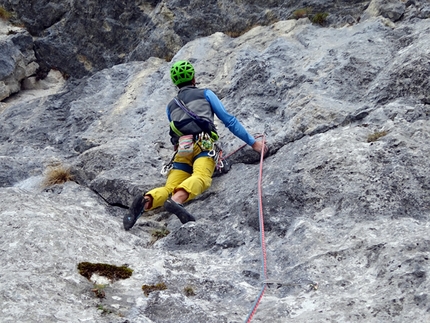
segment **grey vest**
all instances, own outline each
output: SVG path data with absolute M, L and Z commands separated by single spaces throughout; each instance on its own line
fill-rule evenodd
M 200 117 L 210 121 L 213 125 L 214 119 L 214 113 L 209 103 L 205 98 L 204 89 L 199 89 L 191 85 L 190 86 L 186 86 L 180 89 L 178 93 L 178 97 L 186 106 L 190 110 Z M 210 131 L 216 131 L 216 129 L 202 129 L 202 127 L 180 107 L 173 100 L 169 102 L 168 107 L 171 119 L 174 123 L 177 129 L 185 135 L 191 134 L 196 135 L 202 132 L 202 131 L 210 133 Z M 179 136 L 171 130 L 170 132 L 172 144 L 176 144 Z
M 184 102 L 187 108 L 194 112 L 197 115 L 204 118 L 210 120 L 213 124 L 214 120 L 214 114 L 212 109 L 209 103 L 206 99 L 204 93 L 205 89 L 199 89 L 193 86 L 185 86 L 179 90 L 178 94 L 178 98 Z M 184 111 L 172 100 L 169 104 L 168 107 L 172 121 L 182 121 L 190 118 L 188 114 Z

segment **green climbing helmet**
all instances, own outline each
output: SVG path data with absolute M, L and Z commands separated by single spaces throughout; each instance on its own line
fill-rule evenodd
M 193 78 L 195 73 L 194 68 L 190 62 L 186 61 L 179 61 L 172 65 L 170 72 L 171 78 L 172 80 L 175 85 L 179 85 L 179 84 L 191 81 Z

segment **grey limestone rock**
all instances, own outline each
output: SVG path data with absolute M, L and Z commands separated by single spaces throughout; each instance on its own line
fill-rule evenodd
M 377 17 L 378 16 L 382 16 L 389 19 L 394 22 L 397 21 L 404 15 L 406 7 L 405 3 L 403 1 L 395 0 L 372 0 L 366 10 L 365 9 L 364 15 Z
M 10 34 L 6 35 L 0 34 L 0 101 L 21 90 L 21 81 L 35 74 L 39 66 L 38 66 L 33 48 L 33 40 L 29 33 L 24 30 L 11 29 Z M 0 26 L 4 28 L 2 23 Z
M 263 286 L 267 287 L 254 316 L 254 322 L 420 322 L 430 321 L 428 300 L 430 243 L 428 237 L 430 213 L 430 108 L 428 100 L 428 43 L 429 19 L 413 18 L 388 25 L 384 17 L 371 17 L 361 22 L 340 27 L 320 28 L 307 19 L 283 20 L 269 26 L 258 26 L 234 39 L 220 32 L 185 43 L 172 60 L 189 59 L 196 68 L 198 86 L 216 91 L 228 111 L 237 117 L 249 132 L 257 136 L 264 134 L 271 151 L 260 169 L 259 156 L 219 123 L 223 148 L 230 164 L 229 172 L 213 178 L 211 189 L 185 205 L 198 221 L 182 225 L 177 218 L 161 209 L 145 213 L 130 231 L 122 229 L 122 217 L 136 194 L 165 183 L 159 169 L 172 155 L 164 107 L 177 92 L 168 75 L 171 62 L 158 58 L 119 64 L 79 79 L 72 78 L 49 95 L 24 92 L 4 103 L 0 110 L 0 292 L 1 322 L 244 322 Z M 77 267 L 80 262 L 126 265 L 134 271 L 132 277 L 97 286 L 79 274 Z M 70 165 L 73 181 L 46 187 L 43 183 L 48 165 Z M 267 277 L 263 271 L 260 224 L 264 225 Z M 166 287 L 145 295 L 141 286 L 162 284 Z M 105 299 L 96 297 L 96 289 L 104 288 Z M 263 222 L 259 217 L 259 191 L 261 195 Z
M 313 13 L 329 13 L 332 25 L 343 25 L 348 19 L 356 20 L 368 4 L 369 0 L 341 1 L 297 1 L 290 3 L 283 1 L 231 1 L 227 0 L 209 1 L 177 1 L 179 0 L 110 2 L 100 0 L 82 1 L 54 1 L 40 0 L 29 2 L 7 0 L 1 0 L 0 4 L 17 15 L 15 19 L 24 25 L 35 38 L 35 47 L 41 75 L 53 68 L 61 70 L 64 74 L 79 78 L 116 64 L 138 60 L 143 61 L 151 57 L 157 57 L 169 60 L 183 45 L 192 40 L 210 35 L 216 32 L 223 32 L 237 37 L 256 25 L 268 25 L 274 22 L 291 18 L 296 10 L 308 7 L 312 8 Z

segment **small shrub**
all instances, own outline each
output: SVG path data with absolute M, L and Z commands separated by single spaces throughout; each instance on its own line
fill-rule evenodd
M 167 288 L 166 284 L 163 282 L 152 285 L 142 285 L 142 289 L 145 295 L 145 296 L 149 296 L 150 293 L 154 291 L 166 290 Z
M 0 18 L 4 20 L 8 20 L 13 16 L 11 12 L 8 11 L 4 8 L 0 6 Z
M 45 175 L 45 178 L 43 182 L 44 186 L 47 187 L 57 184 L 61 184 L 73 180 L 73 176 L 71 175 L 70 168 L 60 165 L 52 167 L 48 167 L 48 169 Z
M 378 140 L 380 138 L 387 135 L 388 133 L 388 131 L 378 131 L 372 134 L 368 135 L 367 142 L 374 142 Z
M 292 13 L 292 17 L 295 19 L 298 19 L 307 17 L 311 14 L 312 10 L 310 7 L 306 7 L 304 8 L 303 8 L 296 10 Z
M 195 296 L 195 294 L 194 290 L 191 286 L 187 286 L 184 288 L 184 292 L 187 297 L 194 296 Z
M 319 24 L 317 25 L 323 26 L 326 22 L 329 15 L 328 13 L 322 12 L 321 13 L 317 13 L 311 18 L 311 22 L 314 24 Z

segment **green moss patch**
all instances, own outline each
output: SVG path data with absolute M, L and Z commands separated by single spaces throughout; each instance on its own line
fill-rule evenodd
M 152 285 L 142 285 L 142 289 L 145 295 L 148 296 L 150 295 L 148 294 L 154 291 L 166 290 L 167 288 L 166 284 L 163 282 Z
M 94 273 L 107 278 L 111 280 L 111 281 L 115 281 L 121 279 L 126 279 L 131 277 L 133 270 L 124 265 L 119 267 L 114 265 L 99 263 L 82 262 L 78 264 L 78 269 L 80 274 L 89 280 Z

